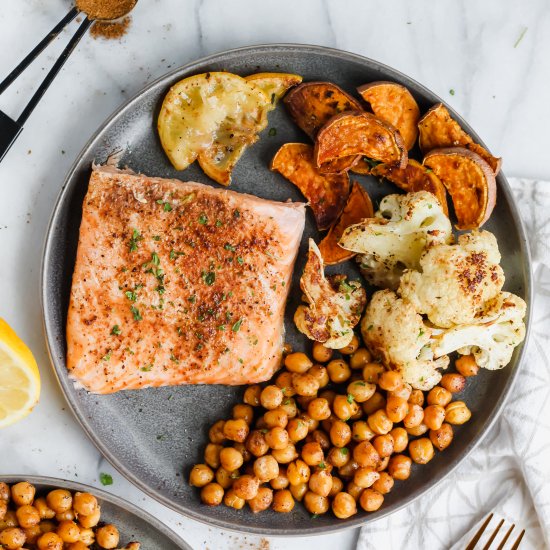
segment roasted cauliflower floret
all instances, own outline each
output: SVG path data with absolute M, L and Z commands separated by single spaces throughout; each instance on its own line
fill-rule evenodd
M 444 331 L 435 337 L 432 347 L 435 355 L 443 355 L 456 351 L 463 355 L 473 354 L 478 367 L 494 370 L 503 368 L 510 362 L 513 351 L 525 338 L 525 325 L 523 320 L 526 312 L 526 303 L 519 296 L 506 292 L 501 292 L 488 306 L 483 316 L 479 317 L 474 323 L 457 326 Z
M 435 386 L 441 378 L 440 369 L 446 369 L 449 363 L 449 358 L 445 355 L 435 358 L 431 345 L 432 337 L 432 329 L 424 323 L 422 316 L 417 313 L 412 305 L 399 298 L 393 291 L 383 290 L 375 293 L 367 307 L 365 315 L 361 323 L 361 331 L 366 345 L 374 355 L 380 358 L 385 366 L 401 373 L 403 379 L 416 389 L 428 390 Z
M 359 321 L 366 303 L 366 293 L 359 281 L 347 281 L 345 276 L 334 276 L 330 280 L 325 277 L 322 257 L 318 248 L 313 240 L 309 238 L 309 248 L 308 259 L 300 281 L 300 285 L 308 305 L 300 305 L 295 313 L 294 320 L 297 328 L 311 340 L 321 342 L 327 347 L 334 349 L 339 349 L 349 344 L 353 337 L 353 329 Z
M 412 305 L 418 313 L 425 314 L 436 327 L 448 328 L 454 325 L 473 323 L 476 317 L 482 314 L 488 305 L 500 292 L 504 283 L 504 273 L 499 264 L 501 258 L 495 236 L 487 231 L 474 231 L 458 237 L 458 244 L 451 245 L 443 244 L 432 246 L 423 253 L 420 259 L 420 269 L 405 272 L 399 285 L 398 294 Z
M 397 289 L 400 278 L 405 269 L 418 269 L 421 255 L 428 246 L 449 243 L 453 240 L 451 224 L 435 196 L 425 191 L 401 195 L 388 195 L 381 201 L 379 210 L 375 213 L 375 217 L 366 219 L 360 223 L 347 228 L 338 243 L 343 248 L 359 254 L 357 258 L 363 275 L 373 285 L 385 288 Z

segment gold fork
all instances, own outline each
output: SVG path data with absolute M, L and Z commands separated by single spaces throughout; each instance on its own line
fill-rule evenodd
M 493 547 L 491 546 L 504 523 L 505 519 L 501 519 L 487 542 L 482 550 L 503 550 L 506 543 L 515 527 L 514 523 L 505 534 L 497 547 Z M 465 550 L 473 550 L 480 539 L 486 530 L 494 515 L 495 514 L 491 513 L 468 544 Z M 525 534 L 525 529 L 523 529 L 509 550 L 517 550 Z

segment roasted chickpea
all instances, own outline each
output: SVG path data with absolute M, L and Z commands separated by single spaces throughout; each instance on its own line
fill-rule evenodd
M 276 459 L 279 464 L 287 464 L 294 460 L 299 456 L 293 443 L 289 443 L 284 449 L 273 449 L 271 455 Z
M 479 367 L 477 364 L 473 355 L 463 355 L 455 361 L 455 365 L 456 369 L 462 376 L 467 377 L 478 375 Z
M 376 386 L 363 380 L 357 380 L 350 383 L 347 387 L 347 393 L 352 396 L 354 400 L 358 403 L 363 403 L 369 400 L 374 394 L 376 390 Z
M 255 384 L 247 387 L 244 393 L 243 399 L 244 403 L 250 405 L 254 407 L 260 406 L 260 396 L 262 389 L 259 384 Z
M 404 382 L 402 387 L 394 391 L 387 392 L 387 398 L 394 397 L 399 397 L 405 400 L 406 401 L 408 401 L 411 395 L 412 391 L 412 386 L 409 384 Z
M 308 426 L 303 420 L 294 418 L 295 419 L 290 420 L 286 428 L 290 441 L 295 443 L 304 439 L 305 439 L 308 434 Z
M 323 388 L 329 383 L 330 379 L 326 367 L 319 365 L 314 365 L 308 372 L 308 374 L 314 377 L 318 381 L 319 388 Z
M 304 461 L 299 459 L 294 462 L 288 465 L 287 470 L 287 477 L 291 486 L 294 485 L 298 485 L 302 483 L 306 483 L 309 481 L 311 473 L 308 464 Z
M 309 416 L 314 419 L 319 421 L 327 419 L 331 416 L 331 410 L 329 402 L 325 399 L 319 397 L 312 400 L 309 404 L 307 410 Z
M 119 534 L 118 529 L 113 524 L 108 524 L 101 527 L 96 530 L 96 541 L 99 546 L 106 549 L 113 549 L 117 547 L 119 542 Z
M 280 410 L 284 411 L 289 419 L 296 417 L 298 413 L 298 410 L 296 402 L 292 397 L 285 397 L 282 404 L 279 408 Z
M 26 543 L 27 545 L 31 545 L 36 544 L 37 539 L 43 534 L 41 530 L 39 525 L 34 525 L 34 526 L 27 528 L 23 529 L 24 533 L 25 533 Z
M 340 419 L 345 421 L 350 419 L 351 417 L 357 413 L 359 409 L 359 405 L 356 403 L 351 395 L 337 395 L 334 400 L 333 405 L 333 411 L 336 416 Z
M 284 398 L 283 391 L 278 386 L 274 385 L 267 385 L 262 391 L 260 395 L 260 402 L 263 407 L 269 410 L 275 409 L 281 405 Z
M 51 532 L 56 530 L 57 526 L 55 522 L 46 520 L 40 522 L 39 527 L 42 533 Z
M 294 373 L 292 379 L 293 383 L 293 387 L 295 391 L 299 396 L 308 397 L 315 397 L 319 389 L 319 382 L 317 378 L 311 374 L 307 373 L 300 374 L 298 373 Z
M 282 449 L 286 448 L 289 444 L 290 440 L 289 439 L 288 432 L 284 429 L 280 427 L 272 427 L 265 435 L 265 440 L 268 445 L 271 449 Z
M 263 434 L 261 430 L 253 430 L 249 435 L 245 443 L 245 447 L 250 453 L 256 457 L 262 456 L 266 454 L 269 450 L 269 446 L 265 438 L 264 432 Z
M 98 506 L 98 502 L 95 496 L 89 493 L 75 492 L 73 499 L 73 508 L 76 513 L 85 515 L 89 515 L 93 513 L 97 510 Z
M 380 493 L 374 489 L 368 488 L 362 492 L 360 497 L 359 502 L 361 506 L 365 511 L 370 512 L 378 510 L 382 505 L 384 500 L 384 496 Z
M 38 538 L 36 543 L 39 550 L 63 550 L 63 542 L 61 538 L 54 532 L 47 532 Z
M 247 423 L 244 419 L 231 419 L 226 421 L 223 427 L 223 433 L 226 438 L 232 441 L 240 442 L 244 442 L 249 434 L 250 429 Z
M 385 408 L 387 417 L 393 422 L 396 423 L 401 422 L 405 418 L 409 411 L 409 405 L 407 401 L 403 398 L 391 395 L 393 396 L 388 396 L 386 406 Z
M 198 487 L 202 487 L 211 482 L 214 478 L 214 474 L 210 467 L 205 464 L 196 464 L 192 469 L 190 474 L 189 483 L 192 486 Z M 85 516 L 90 516 L 93 514 L 82 514 Z
M 389 463 L 389 461 L 390 457 L 388 455 L 387 457 L 381 458 L 381 459 L 376 469 L 377 472 L 381 472 L 386 470 Z
M 317 396 L 316 393 L 315 395 L 309 396 L 297 396 L 296 399 L 298 406 L 303 410 L 307 410 L 308 407 L 310 402 L 314 400 Z
M 388 417 L 386 413 L 385 409 L 380 409 L 368 416 L 367 420 L 368 424 L 372 431 L 379 435 L 383 435 L 389 433 L 393 427 L 393 423 Z
M 401 454 L 397 454 L 390 457 L 388 468 L 388 472 L 394 479 L 403 480 L 407 479 L 410 475 L 412 462 L 411 458 Z
M 427 438 L 419 438 L 409 443 L 409 454 L 411 458 L 415 463 L 420 464 L 426 464 L 433 458 L 434 454 L 434 450 L 432 442 Z
M 289 490 L 283 489 L 284 490 L 279 490 L 274 493 L 273 498 L 272 508 L 275 512 L 282 513 L 288 513 L 292 511 L 294 507 L 295 503 L 294 499 L 291 492 Z
M 33 503 L 34 498 L 35 494 L 35 490 L 34 486 L 27 482 L 20 482 L 11 486 L 11 496 L 14 503 L 18 506 L 29 505 Z
M 330 430 L 330 440 L 335 447 L 345 447 L 351 440 L 352 432 L 350 426 L 346 423 L 340 420 L 336 420 L 332 422 Z
M 452 398 L 452 394 L 446 389 L 440 386 L 436 386 L 430 390 L 427 396 L 427 401 L 429 405 L 438 405 L 444 407 L 450 403 Z
M 56 514 L 59 513 L 64 512 L 72 508 L 73 499 L 71 494 L 69 491 L 61 489 L 56 489 L 49 492 L 46 498 L 48 506 L 56 512 Z
M 353 482 L 360 487 L 365 488 L 371 487 L 375 481 L 379 479 L 380 475 L 377 471 L 371 468 L 359 468 L 354 475 Z
M 453 437 L 453 430 L 451 425 L 447 423 L 443 423 L 441 427 L 437 430 L 431 430 L 429 435 L 430 439 L 435 447 L 440 451 L 442 451 L 448 447 L 452 441 Z
M 409 401 L 409 411 L 403 420 L 403 425 L 407 428 L 412 428 L 419 425 L 423 422 L 424 415 L 424 411 L 420 405 L 415 403 L 411 404 Z
M 222 467 L 226 470 L 230 472 L 234 471 L 238 469 L 242 466 L 244 461 L 242 454 L 235 449 L 231 447 L 226 447 L 221 450 L 220 455 L 220 463 Z
M 309 490 L 321 496 L 328 497 L 329 494 L 332 487 L 332 476 L 330 472 L 325 469 L 318 469 L 311 474 L 308 484 Z
M 276 385 L 280 388 L 283 393 L 285 397 L 290 397 L 295 394 L 294 390 L 292 386 L 292 372 L 284 371 L 277 376 L 276 381 Z
M 16 516 L 20 527 L 26 529 L 24 528 L 29 528 L 39 524 L 40 520 L 40 516 L 38 510 L 34 506 L 30 505 L 21 505 L 16 511 Z
M 244 419 L 249 426 L 253 422 L 254 415 L 253 406 L 246 404 L 236 404 L 233 408 L 233 419 Z
M 351 355 L 350 360 L 350 367 L 354 370 L 364 369 L 362 368 L 371 361 L 371 355 L 369 351 L 365 348 L 359 348 Z
M 62 540 L 66 543 L 72 543 L 80 541 L 80 529 L 78 525 L 73 521 L 61 521 L 57 529 L 57 533 Z
M 350 355 L 357 351 L 359 347 L 359 340 L 357 336 L 358 335 L 353 334 L 353 336 L 349 344 L 348 344 L 342 348 L 339 349 L 340 353 L 344 354 L 345 355 Z
M 0 521 L 2 521 L 3 520 L 8 509 L 8 504 L 6 500 L 0 500 Z M 0 529 L 2 528 L 0 525 Z
M 408 434 L 416 437 L 425 434 L 428 430 L 428 428 L 426 424 L 422 422 L 422 423 L 417 426 L 415 426 L 411 428 L 406 428 L 406 430 Z
M 357 501 L 359 500 L 361 494 L 364 490 L 364 488 L 359 486 L 352 481 L 350 481 L 346 486 L 346 492 L 351 495 L 354 500 Z
M 318 494 L 308 490 L 305 494 L 303 498 L 304 505 L 307 511 L 313 514 L 321 515 L 327 512 L 329 508 L 329 501 L 327 497 Z
M 331 444 L 329 436 L 325 432 L 321 430 L 315 430 L 306 437 L 306 442 L 315 442 L 319 443 L 323 451 L 329 451 Z
M 66 547 L 67 550 L 88 550 L 88 545 L 84 544 L 82 541 L 78 541 L 73 543 L 69 543 Z M 130 548 L 132 547 L 127 547 L 127 550 L 134 550 Z M 140 548 L 136 549 L 139 550 L 139 549 Z
M 324 460 L 324 454 L 323 450 L 321 446 L 318 442 L 308 442 L 302 447 L 301 456 L 303 460 L 307 465 L 312 466 L 316 466 Z
M 471 412 L 463 401 L 456 401 L 448 404 L 445 409 L 445 419 L 449 424 L 458 425 L 464 424 L 466 422 L 471 418 Z
M 88 546 L 92 545 L 95 541 L 95 534 L 93 530 L 91 529 L 85 528 L 87 529 L 81 529 L 80 536 L 80 541 L 84 543 L 87 547 Z
M 394 441 L 392 435 L 388 434 L 376 436 L 371 442 L 381 458 L 389 457 L 394 451 Z
M 365 414 L 369 415 L 381 409 L 385 408 L 386 404 L 386 400 L 383 395 L 379 392 L 375 392 L 372 397 L 362 404 L 362 408 Z
M 352 426 L 352 439 L 357 442 L 368 440 L 371 440 L 375 435 L 375 434 L 368 425 L 367 421 L 355 421 Z
M 463 391 L 466 385 L 466 380 L 464 376 L 458 373 L 447 373 L 442 376 L 440 383 L 441 386 L 446 389 L 450 392 L 454 394 Z
M 354 448 L 353 453 L 353 457 L 354 461 L 358 463 L 362 467 L 372 468 L 376 468 L 380 460 L 380 456 L 372 444 L 368 441 L 362 441 Z
M 302 413 L 297 417 L 301 420 L 306 423 L 308 429 L 308 433 L 310 433 L 314 431 L 318 428 L 319 424 L 319 421 L 313 419 L 306 413 Z
M 372 362 L 368 362 L 363 368 L 362 374 L 365 381 L 374 384 L 378 384 L 379 378 L 381 374 L 385 371 L 384 367 L 380 363 Z
M 0 545 L 4 548 L 11 550 L 15 550 L 20 549 L 24 545 L 26 541 L 26 537 L 24 532 L 22 529 L 15 527 L 10 527 L 0 532 Z
M 437 405 L 430 405 L 424 409 L 424 418 L 423 423 L 431 430 L 438 430 L 444 422 L 445 416 L 445 410 L 443 406 Z
M 305 495 L 308 491 L 308 487 L 307 483 L 302 483 L 298 485 L 290 485 L 289 489 L 294 499 L 300 502 L 302 501 Z
M 245 504 L 245 500 L 237 496 L 233 490 L 234 489 L 230 489 L 224 494 L 223 503 L 227 506 L 239 510 L 243 508 Z
M 292 353 L 286 356 L 284 363 L 288 371 L 295 373 L 304 373 L 308 371 L 312 367 L 313 363 L 305 353 L 299 352 L 295 352 L 297 353 Z
M 259 487 L 259 480 L 253 476 L 245 474 L 234 481 L 233 486 L 234 491 L 237 496 L 246 500 L 249 500 L 253 498 L 257 495 Z
M 225 490 L 231 488 L 235 479 L 239 477 L 239 471 L 231 472 L 226 470 L 221 466 L 216 470 L 215 477 L 215 482 L 219 485 Z
M 398 372 L 389 370 L 381 373 L 379 377 L 378 384 L 380 388 L 389 391 L 397 391 L 403 386 L 404 382 L 401 376 Z
M 75 519 L 75 514 L 72 508 L 63 512 L 56 513 L 55 519 L 59 522 L 64 521 L 71 521 Z
M 344 484 L 342 480 L 338 477 L 333 476 L 332 479 L 332 486 L 329 494 L 329 498 L 334 498 L 335 495 L 340 492 L 344 490 Z
M 81 527 L 86 529 L 90 529 L 95 526 L 99 523 L 101 511 L 99 505 L 96 510 L 91 514 L 87 516 L 85 515 L 79 515 L 78 521 Z M 42 522 L 41 527 L 42 525 L 44 522 Z
M 415 404 L 421 406 L 424 404 L 424 393 L 420 390 L 416 389 L 412 390 L 412 391 L 408 401 L 409 401 L 409 403 L 413 405 Z
M 283 428 L 287 427 L 288 421 L 288 417 L 285 411 L 280 408 L 276 408 L 278 409 L 269 410 L 264 413 L 264 420 L 268 428 L 272 428 L 276 426 Z
M 38 511 L 41 519 L 52 519 L 55 515 L 55 511 L 50 508 L 47 504 L 45 497 L 40 497 L 35 500 L 33 505 Z
M 256 496 L 247 501 L 250 508 L 253 513 L 257 513 L 265 510 L 269 508 L 273 501 L 273 490 L 268 487 L 260 487 L 257 492 Z
M 346 478 L 350 478 L 354 476 L 356 470 L 360 467 L 358 463 L 354 460 L 350 459 L 344 466 L 338 468 L 338 474 L 342 477 Z
M 337 468 L 340 468 L 349 462 L 350 458 L 351 458 L 349 450 L 345 447 L 341 448 L 333 447 L 329 452 L 327 456 L 327 462 Z
M 329 362 L 326 368 L 328 375 L 330 379 L 333 383 L 344 383 L 350 378 L 351 374 L 351 370 L 347 362 L 342 359 L 336 359 Z
M 270 481 L 271 487 L 276 490 L 286 489 L 289 485 L 286 469 L 279 466 L 279 472 L 278 476 Z
M 357 510 L 356 501 L 353 496 L 346 492 L 338 492 L 334 497 L 332 504 L 332 510 L 335 516 L 340 519 L 345 519 L 350 517 L 356 514 Z
M 261 482 L 265 482 L 270 481 L 275 478 L 279 475 L 279 466 L 277 460 L 273 456 L 267 455 L 257 458 L 254 462 L 253 469 L 255 477 L 257 477 Z
M 220 465 L 220 453 L 223 448 L 222 445 L 210 443 L 208 443 L 205 448 L 204 455 L 205 462 L 210 468 L 217 469 Z M 75 504 L 75 509 L 79 514 L 77 508 Z M 76 494 L 75 497 L 76 500 Z
M 313 346 L 312 353 L 314 360 L 320 363 L 324 363 L 328 362 L 331 358 L 333 354 L 333 349 L 325 347 L 322 343 L 318 342 L 314 342 Z
M 0 521 L 0 530 L 13 527 L 17 527 L 18 523 L 15 511 L 11 510 L 7 510 L 4 515 L 4 519 Z
M 220 444 L 224 442 L 226 438 L 224 434 L 224 430 L 225 420 L 219 420 L 213 424 L 209 430 L 209 436 L 210 442 L 216 444 Z
M 386 472 L 383 471 L 379 473 L 380 478 L 373 483 L 372 488 L 382 494 L 386 494 L 390 492 L 393 487 L 394 483 L 393 477 Z
M 9 487 L 7 483 L 3 482 L 0 482 L 0 500 L 5 501 L 9 501 L 11 492 Z

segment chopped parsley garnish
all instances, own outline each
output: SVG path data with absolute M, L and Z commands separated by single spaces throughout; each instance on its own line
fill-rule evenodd
M 341 448 L 341 453 L 344 455 L 348 455 L 349 451 L 346 447 L 342 447 L 344 448 Z
M 268 133 L 268 135 L 271 137 L 273 137 L 277 135 L 277 129 L 275 127 L 271 127 Z
M 347 402 L 351 404 L 354 402 L 354 398 L 353 395 L 349 394 L 347 396 Z
M 454 89 L 450 89 L 449 92 L 450 95 L 453 96 L 455 95 L 455 91 Z
M 218 330 L 223 331 L 225 331 L 226 327 L 226 325 L 225 324 L 221 324 L 223 325 L 219 325 L 218 328 L 217 326 Z
M 234 246 L 228 243 L 227 242 L 224 246 L 224 249 L 229 251 L 234 252 L 236 250 Z
M 203 271 L 201 276 L 203 280 L 208 286 L 212 286 L 214 284 L 216 277 L 215 271 L 211 271 L 207 272 Z
M 158 254 L 155 252 L 152 253 L 151 261 L 154 265 L 159 266 L 160 264 L 160 260 Z
M 172 248 L 169 255 L 169 256 L 171 260 L 174 260 L 176 258 L 176 254 L 174 250 Z
M 166 212 L 168 212 L 172 211 L 172 205 L 170 203 L 166 202 L 165 202 L 163 206 L 163 210 Z
M 220 227 L 224 224 L 223 223 L 220 219 L 216 220 L 215 225 L 216 227 Z
M 195 303 L 196 299 L 196 295 L 191 295 L 190 297 L 189 295 L 188 301 L 192 303 Z
M 179 361 L 175 355 L 173 354 L 170 355 L 170 360 L 176 363 L 179 363 Z
M 372 324 L 368 326 L 367 329 L 368 331 L 369 329 L 369 331 L 373 329 L 373 325 Z
M 148 372 L 152 370 L 153 366 L 153 364 L 149 364 L 139 369 L 144 372 Z
M 324 462 L 320 462 L 318 465 L 318 468 L 322 470 L 326 469 L 326 466 Z
M 106 473 L 101 472 L 103 473 L 100 473 L 99 478 L 100 481 L 103 486 L 108 486 L 113 484 L 113 479 L 111 475 Z
M 103 361 L 109 361 L 112 355 L 112 351 L 110 350 L 108 350 L 108 351 L 102 358 Z
M 138 242 L 143 239 L 138 229 L 133 229 L 132 235 L 129 242 L 129 248 L 130 252 L 135 252 L 138 248 Z
M 380 164 L 381 164 L 381 161 L 378 161 L 365 156 L 364 155 L 363 160 L 371 169 L 375 167 Z
M 206 225 L 208 222 L 208 218 L 205 213 L 201 213 L 198 219 L 200 225 Z
M 311 517 L 311 519 L 317 519 L 319 516 L 319 514 L 313 514 Z
M 137 293 L 136 295 L 135 291 L 125 291 L 125 295 L 131 302 L 135 302 L 137 299 Z
M 233 217 L 237 219 L 238 218 L 240 218 L 240 214 L 241 215 L 239 210 L 237 209 L 235 209 L 233 213 Z
M 130 310 L 132 312 L 134 320 L 139 321 L 143 320 L 139 310 L 139 309 L 131 305 Z
M 239 331 L 243 321 L 242 317 L 241 319 L 237 320 L 232 326 L 232 330 L 233 332 L 237 332 Z
M 153 236 L 152 235 L 152 239 L 155 241 L 160 241 L 161 237 L 157 235 Z
M 242 257 L 238 256 L 237 258 L 237 262 L 241 265 L 245 264 L 244 263 L 244 261 Z
M 422 337 L 424 335 L 425 331 L 422 329 L 419 330 L 418 338 Z
M 114 325 L 111 331 L 111 335 L 119 335 L 121 334 L 121 330 L 119 326 L 118 325 Z

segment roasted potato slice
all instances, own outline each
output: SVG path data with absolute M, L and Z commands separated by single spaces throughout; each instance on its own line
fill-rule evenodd
M 301 83 L 303 79 L 300 75 L 285 73 L 256 73 L 245 77 L 246 81 L 260 88 L 266 95 L 269 98 L 271 106 L 270 110 L 274 109 L 277 103 L 285 94 L 289 89 Z
M 465 132 L 460 126 L 451 116 L 447 109 L 443 104 L 439 103 L 430 108 L 427 112 L 420 120 L 418 124 L 419 130 L 419 145 L 423 155 L 434 149 L 460 146 L 468 149 L 479 155 L 489 164 L 495 175 L 499 172 L 502 162 L 501 158 L 494 157 L 482 146 L 474 142 L 470 135 Z
M 357 182 L 353 182 L 352 188 L 346 204 L 336 223 L 330 229 L 328 233 L 321 242 L 319 247 L 323 260 L 326 265 L 332 265 L 337 264 L 354 257 L 355 253 L 346 250 L 339 246 L 338 242 L 347 227 L 359 223 L 365 218 L 372 218 L 374 214 L 372 202 L 366 190 Z
M 319 230 L 325 230 L 333 224 L 344 207 L 349 193 L 349 178 L 347 174 L 320 174 L 313 162 L 313 147 L 307 144 L 297 143 L 287 143 L 280 148 L 273 159 L 271 165 L 271 169 L 278 172 L 298 187 L 311 206 Z
M 307 82 L 296 87 L 289 92 L 283 100 L 290 114 L 296 123 L 311 139 L 315 139 L 318 132 L 331 117 L 343 111 L 363 110 L 359 102 L 339 87 L 329 82 Z
M 495 176 L 490 166 L 482 157 L 468 149 L 460 147 L 433 149 L 424 157 L 423 164 L 431 168 L 447 188 L 452 200 L 458 222 L 456 226 L 460 230 L 480 228 L 488 219 L 494 208 L 496 201 L 496 181 Z
M 420 116 L 420 111 L 417 103 L 412 95 L 406 87 L 394 82 L 380 81 L 376 81 L 360 86 L 357 90 L 364 100 L 369 103 L 373 113 L 381 119 L 393 125 L 400 133 L 408 151 L 414 147 L 418 134 L 418 123 Z
M 271 105 L 270 100 L 262 90 L 236 75 L 223 72 L 212 72 L 192 76 L 177 82 L 168 92 L 163 102 L 158 119 L 158 130 L 162 146 L 175 168 L 183 171 L 200 155 L 214 145 L 214 150 L 202 155 L 201 164 L 207 173 L 211 173 L 218 182 L 228 185 L 230 177 L 225 168 L 234 165 L 246 147 L 258 139 L 258 133 L 267 125 L 267 113 Z
M 379 164 L 371 169 L 371 174 L 378 177 L 382 177 L 397 185 L 401 189 L 406 192 L 414 192 L 424 190 L 434 194 L 446 215 L 449 215 L 448 211 L 446 193 L 445 187 L 440 180 L 431 169 L 427 168 L 415 160 L 409 159 L 406 168 L 400 168 L 384 164 Z
M 373 114 L 360 111 L 350 111 L 336 115 L 329 120 L 318 133 L 315 149 L 314 160 L 317 167 L 321 167 L 340 158 L 349 158 L 358 155 L 405 168 L 408 158 L 402 137 L 396 129 L 390 124 L 381 120 Z

